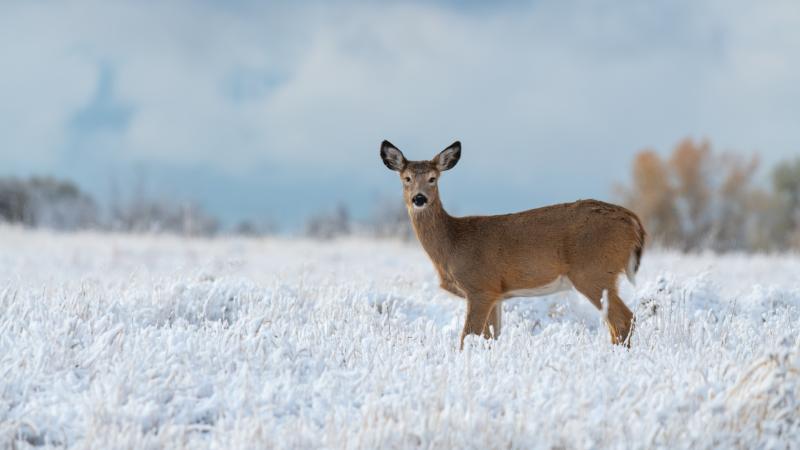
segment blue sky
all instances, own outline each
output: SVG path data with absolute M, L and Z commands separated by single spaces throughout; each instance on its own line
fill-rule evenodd
M 764 166 L 800 153 L 800 2 L 717 1 L 521 2 L 484 4 L 480 2 L 292 2 L 3 2 L 0 6 L 0 175 L 54 174 L 71 178 L 100 199 L 141 186 L 153 195 L 197 201 L 230 223 L 242 218 L 270 218 L 291 229 L 312 213 L 346 203 L 359 218 L 369 215 L 375 204 L 400 198 L 400 182 L 378 160 L 378 143 L 388 138 L 413 159 L 429 158 L 457 138 L 463 142 L 462 162 L 441 180 L 445 206 L 455 214 L 496 213 L 587 197 L 613 199 L 612 183 L 627 180 L 633 153 L 647 146 L 666 152 L 682 137 L 709 138 L 717 149 L 761 153 Z

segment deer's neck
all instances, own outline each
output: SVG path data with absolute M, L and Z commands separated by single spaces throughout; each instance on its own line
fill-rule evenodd
M 409 213 L 414 230 L 420 242 L 427 253 L 434 263 L 438 264 L 445 265 L 448 257 L 452 252 L 453 234 L 452 229 L 455 219 L 447 214 L 442 205 L 440 199 L 435 199 L 432 203 L 422 210 L 418 211 L 413 210 L 413 206 L 409 207 Z

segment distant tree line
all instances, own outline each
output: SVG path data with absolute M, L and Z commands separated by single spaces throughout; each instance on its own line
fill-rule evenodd
M 168 232 L 189 235 L 213 235 L 220 229 L 218 220 L 193 203 L 182 203 L 150 198 L 140 195 L 123 204 L 114 204 L 105 215 L 91 195 L 81 191 L 74 183 L 49 177 L 33 177 L 28 179 L 0 178 L 0 222 L 12 223 L 34 228 L 44 228 L 67 231 L 87 229 L 96 229 L 129 232 Z
M 34 177 L 26 180 L 11 179 L 0 179 L 0 221 L 23 224 L 32 227 L 46 227 L 67 230 L 73 230 L 92 227 L 97 225 L 97 207 L 93 199 L 82 192 L 72 183 L 49 178 Z
M 669 156 L 663 158 L 653 150 L 646 149 L 638 153 L 633 162 L 632 179 L 629 186 L 619 186 L 617 190 L 625 205 L 637 213 L 643 221 L 653 243 L 686 251 L 712 250 L 719 251 L 767 251 L 791 249 L 800 249 L 800 158 L 781 162 L 771 170 L 769 184 L 761 187 L 754 179 L 759 163 L 758 157 L 745 158 L 729 152 L 713 152 L 710 142 L 685 139 L 677 145 Z
M 44 228 L 63 231 L 74 231 L 87 229 L 139 233 L 167 233 L 195 236 L 212 236 L 221 232 L 252 237 L 275 234 L 279 227 L 271 220 L 242 220 L 224 231 L 219 219 L 195 203 L 174 201 L 168 198 L 144 195 L 141 185 L 128 200 L 122 201 L 115 197 L 107 208 L 101 208 L 90 195 L 82 191 L 73 182 L 49 177 L 33 177 L 28 179 L 0 178 L 0 223 L 10 223 L 32 228 Z M 311 216 L 301 231 L 302 235 L 316 239 L 325 240 L 353 234 L 409 239 L 412 235 L 405 209 L 399 199 L 379 202 L 372 220 L 355 222 L 344 204 L 340 204 L 332 211 L 323 211 Z

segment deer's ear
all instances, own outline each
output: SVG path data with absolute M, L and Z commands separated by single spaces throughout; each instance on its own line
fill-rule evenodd
M 448 170 L 454 167 L 460 159 L 461 149 L 461 142 L 456 141 L 431 160 L 436 166 L 439 171 L 443 171 Z
M 405 168 L 407 161 L 402 152 L 387 140 L 383 140 L 380 151 L 380 155 L 384 164 L 391 170 L 397 171 L 401 171 Z

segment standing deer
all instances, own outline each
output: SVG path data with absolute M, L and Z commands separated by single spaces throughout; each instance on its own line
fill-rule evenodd
M 429 161 L 408 161 L 400 150 L 387 141 L 383 141 L 380 151 L 381 158 L 389 169 L 399 172 L 404 198 L 414 231 L 438 272 L 441 288 L 467 300 L 467 313 L 461 337 L 461 348 L 468 334 L 481 334 L 487 338 L 499 336 L 501 325 L 501 302 L 505 299 L 522 296 L 540 296 L 574 288 L 590 300 L 598 309 L 607 308 L 606 322 L 610 331 L 612 343 L 628 345 L 633 327 L 633 315 L 618 295 L 617 278 L 624 272 L 632 283 L 641 261 L 645 232 L 640 221 L 634 213 L 623 207 L 594 200 L 581 200 L 571 203 L 553 205 L 511 214 L 488 216 L 452 217 L 444 210 L 438 193 L 438 181 L 441 173 L 454 167 L 460 159 L 461 143 L 456 141 Z

